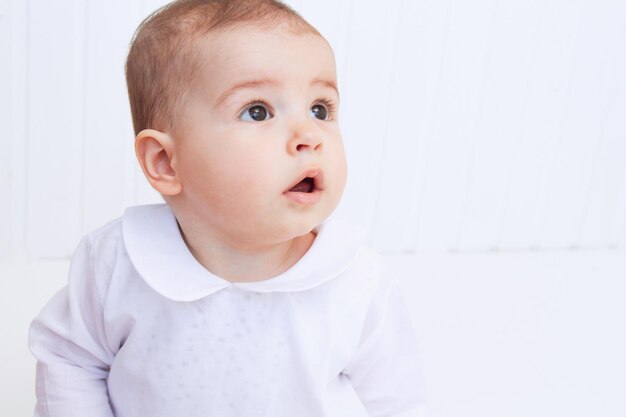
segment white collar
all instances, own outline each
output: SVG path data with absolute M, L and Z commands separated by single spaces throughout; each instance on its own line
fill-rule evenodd
M 122 219 L 123 240 L 128 254 L 136 270 L 150 287 L 163 296 L 176 301 L 195 301 L 230 286 L 257 292 L 273 292 L 302 291 L 312 288 L 330 280 L 346 270 L 356 258 L 365 243 L 365 232 L 357 226 L 334 219 L 330 219 L 315 228 L 317 236 L 307 253 L 292 268 L 277 276 L 263 281 L 232 283 L 210 272 L 195 259 L 187 247 L 180 233 L 175 216 L 167 204 L 156 204 L 127 208 Z

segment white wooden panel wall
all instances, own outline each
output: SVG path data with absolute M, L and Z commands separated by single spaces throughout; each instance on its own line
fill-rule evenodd
M 473 0 L 425 1 L 396 0 L 381 7 L 380 2 L 347 0 L 341 2 L 294 0 L 289 3 L 324 33 L 336 50 L 342 99 L 341 122 L 349 158 L 349 182 L 337 215 L 348 216 L 370 228 L 373 245 L 385 252 L 515 250 L 567 248 L 613 248 L 626 246 L 626 63 L 626 3 L 615 0 Z M 0 120 L 2 124 L 0 163 L 0 257 L 68 257 L 81 235 L 120 215 L 126 205 L 161 201 L 143 179 L 133 156 L 131 124 L 123 76 L 123 64 L 129 41 L 139 21 L 165 1 L 6 0 L 0 3 Z
M 82 159 L 84 150 L 85 82 L 84 53 L 86 49 L 84 12 L 85 2 L 75 0 L 66 2 L 66 8 L 52 2 L 32 1 L 27 4 L 26 58 L 27 64 L 26 101 L 26 191 L 26 243 L 29 250 L 37 256 L 61 257 L 65 255 L 80 233 L 82 218 L 81 204 L 82 198 Z
M 19 9 L 7 0 L 2 0 L 0 4 L 0 125 L 2 129 L 0 136 L 0 188 L 2 192 L 0 196 L 0 258 L 5 254 L 12 254 L 25 249 L 23 228 L 25 223 L 23 194 L 21 190 L 25 187 L 24 165 L 25 158 L 23 142 L 13 138 L 24 138 L 24 113 L 23 108 L 25 100 L 22 87 L 25 77 L 25 64 L 14 51 L 24 49 L 13 33 L 17 31 L 14 18 L 21 22 L 25 21 L 23 10 Z
M 8 4 L 4 1 L 0 1 L 0 60 L 0 102 L 0 126 L 10 126 L 11 116 L 9 112 L 11 111 L 10 100 L 11 96 L 9 92 L 11 87 L 10 77 L 11 73 L 8 63 L 8 59 L 10 51 L 10 29 Z M 4 197 L 0 197 L 2 204 L 0 204 L 0 218 L 8 218 L 10 211 L 10 202 L 6 195 L 10 195 L 10 186 L 12 182 L 11 175 L 11 154 L 12 148 L 11 135 L 6 133 L 6 128 L 5 133 L 0 135 L 0 172 L 0 189 L 5 190 Z M 8 221 L 0 222 L 0 248 L 5 248 L 9 246 L 13 234 Z

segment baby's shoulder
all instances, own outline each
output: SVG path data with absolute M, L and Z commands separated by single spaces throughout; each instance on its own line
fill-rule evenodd
M 96 287 L 101 295 L 106 294 L 114 273 L 118 269 L 118 265 L 125 255 L 122 233 L 122 223 L 121 218 L 117 218 L 86 234 L 79 243 L 72 257 L 69 274 L 69 284 L 81 287 Z
M 83 239 L 84 243 L 90 246 L 92 252 L 93 260 L 102 261 L 115 259 L 123 250 L 122 217 L 110 221 L 104 225 L 88 233 Z

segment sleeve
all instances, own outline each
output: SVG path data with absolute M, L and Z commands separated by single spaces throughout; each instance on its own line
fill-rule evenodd
M 421 417 L 425 415 L 425 410 L 422 381 L 419 363 L 417 342 L 410 316 L 397 281 L 391 279 L 386 287 L 377 293 L 368 310 L 360 343 L 355 354 L 343 372 L 348 378 L 370 417 Z
M 68 285 L 54 296 L 31 325 L 29 335 L 29 348 L 37 359 L 36 378 L 36 392 L 37 402 L 35 410 L 35 417 L 114 417 L 109 403 L 107 388 L 107 379 L 110 365 L 114 355 L 107 346 L 103 322 L 103 312 L 101 298 L 96 284 L 93 257 L 93 245 L 88 235 L 81 242 L 75 252 L 71 262 Z

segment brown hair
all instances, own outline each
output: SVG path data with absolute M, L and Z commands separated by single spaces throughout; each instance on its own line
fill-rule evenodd
M 286 23 L 290 29 L 298 33 L 313 33 L 319 35 L 318 31 L 287 5 L 275 0 L 177 0 L 159 9 L 146 18 L 138 27 L 132 39 L 125 67 L 127 85 L 135 135 L 145 128 L 152 128 L 162 131 L 175 131 L 174 123 L 181 108 L 187 91 L 200 64 L 194 47 L 198 39 L 212 31 L 249 23 L 253 23 L 273 27 L 280 23 Z

